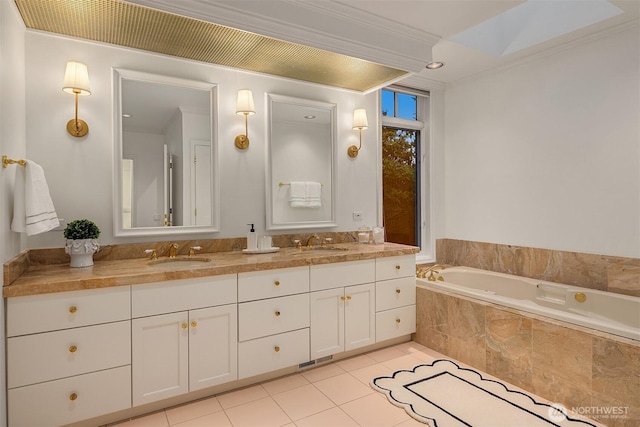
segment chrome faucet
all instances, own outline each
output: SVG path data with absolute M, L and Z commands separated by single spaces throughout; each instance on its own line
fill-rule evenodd
M 313 241 L 314 239 L 319 241 L 320 239 L 318 235 L 316 234 L 312 234 L 307 241 L 306 246 L 307 247 L 309 248 L 313 246 Z
M 178 248 L 178 244 L 176 243 L 172 243 L 169 249 L 169 258 L 175 258 L 176 256 L 176 252 Z

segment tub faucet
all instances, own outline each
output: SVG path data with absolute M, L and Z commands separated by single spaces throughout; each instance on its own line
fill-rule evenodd
M 169 258 L 175 258 L 176 256 L 176 252 L 178 248 L 178 244 L 176 243 L 172 243 L 169 249 Z
M 439 272 L 435 269 L 444 270 L 445 266 L 439 264 L 435 264 L 425 269 L 418 269 L 416 276 L 419 278 L 426 278 L 430 281 L 434 281 L 438 280 L 443 281 L 444 279 L 440 276 L 437 277 L 433 274 L 439 274 Z M 430 273 L 428 279 L 427 277 L 427 273 Z

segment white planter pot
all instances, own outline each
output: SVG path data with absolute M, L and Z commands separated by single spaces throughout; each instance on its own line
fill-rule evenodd
M 70 267 L 85 267 L 93 265 L 93 254 L 99 250 L 99 245 L 96 239 L 80 239 L 76 240 L 66 239 L 65 252 L 70 255 Z

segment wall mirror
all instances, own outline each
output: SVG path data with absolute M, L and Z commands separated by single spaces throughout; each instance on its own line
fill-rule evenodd
M 114 228 L 116 236 L 129 235 L 157 235 L 214 232 L 219 231 L 219 184 L 215 117 L 217 101 L 216 84 L 122 69 L 113 69 L 115 157 L 114 166 Z
M 274 94 L 268 94 L 269 121 L 266 178 L 266 196 L 267 230 L 335 227 L 335 185 L 334 168 L 336 129 L 336 104 L 297 98 Z

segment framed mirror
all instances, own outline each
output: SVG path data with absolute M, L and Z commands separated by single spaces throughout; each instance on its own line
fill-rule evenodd
M 113 101 L 114 145 L 114 230 L 116 236 L 135 235 L 158 235 L 215 232 L 219 231 L 219 185 L 215 114 L 217 102 L 217 89 L 216 84 L 123 69 L 113 69 L 114 97 Z
M 336 104 L 272 94 L 268 94 L 268 106 L 269 116 L 266 179 L 266 213 L 268 230 L 335 227 L 335 183 L 334 168 L 336 129 Z

